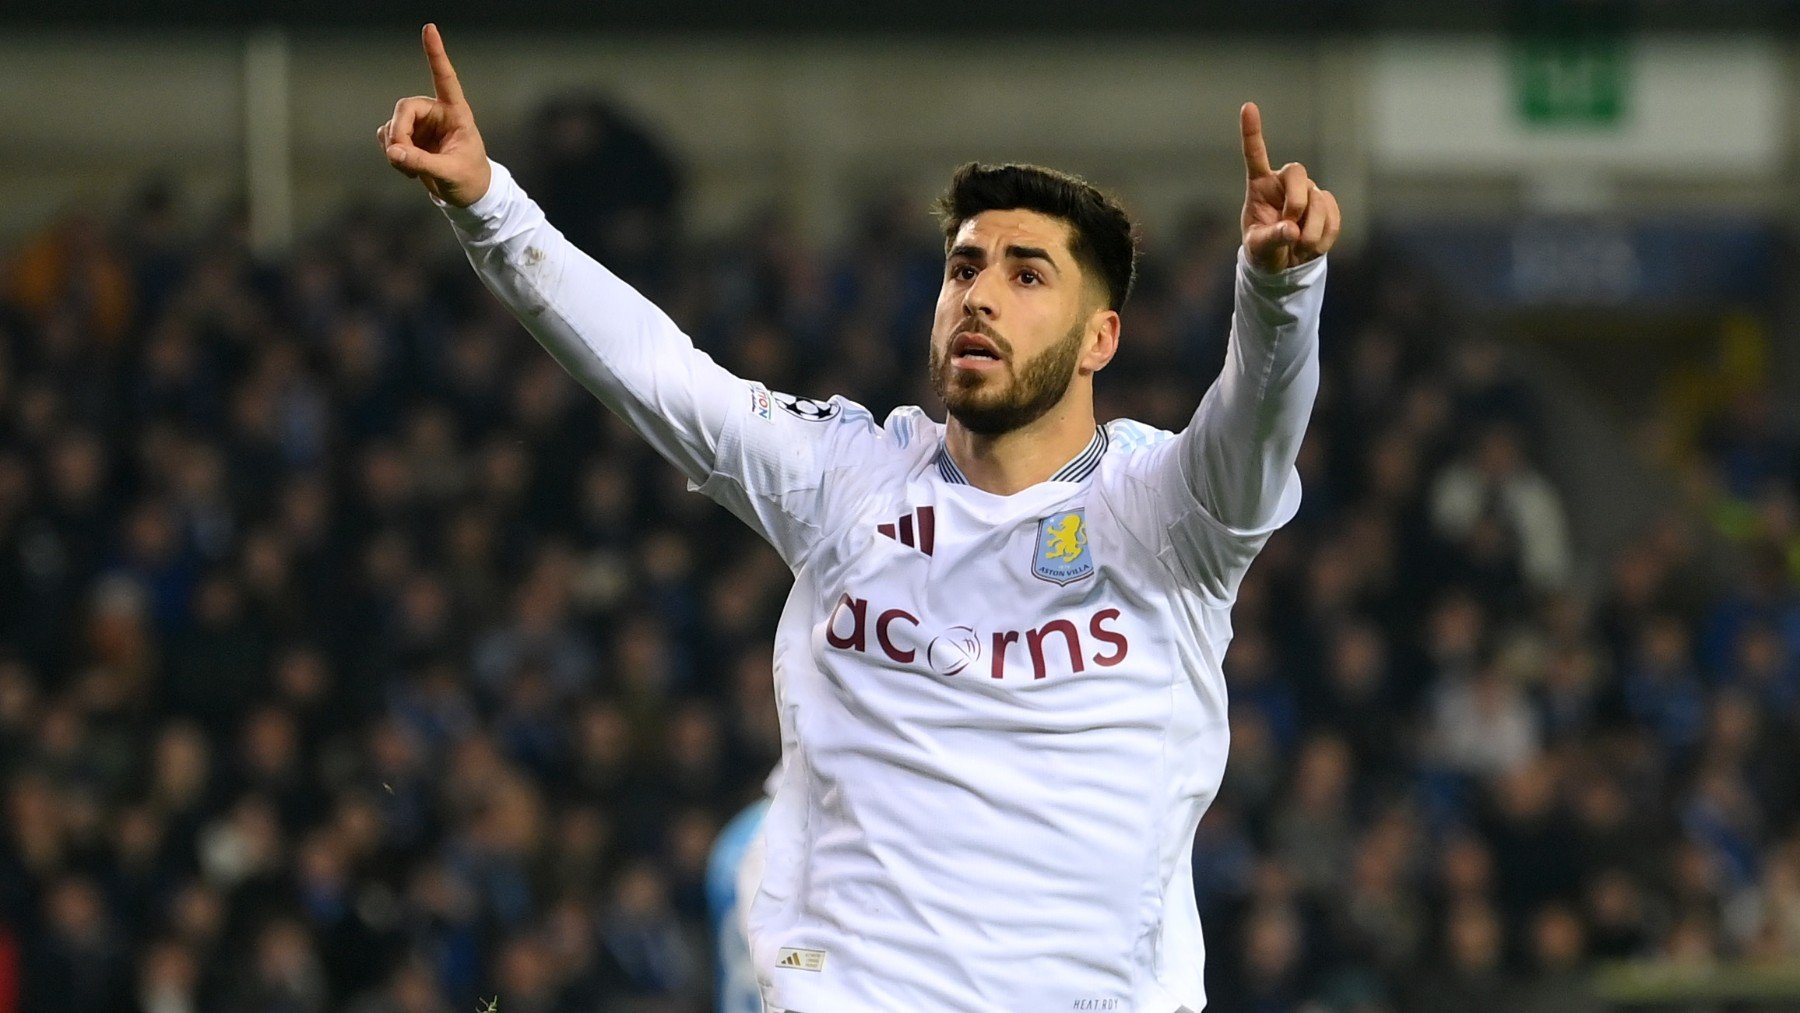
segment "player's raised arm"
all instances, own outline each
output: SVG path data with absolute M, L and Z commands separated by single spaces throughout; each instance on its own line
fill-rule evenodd
M 1294 465 L 1318 386 L 1318 326 L 1325 281 L 1325 256 L 1338 239 L 1342 219 L 1334 196 L 1313 182 L 1304 166 L 1293 162 L 1276 169 L 1271 166 L 1258 107 L 1248 102 L 1240 109 L 1240 128 L 1246 176 L 1246 196 L 1241 219 L 1243 244 L 1238 267 L 1232 328 L 1224 368 L 1181 438 L 1181 455 L 1188 491 L 1208 515 L 1198 521 L 1202 530 L 1187 532 L 1188 552 L 1212 576 L 1234 585 L 1240 552 L 1216 540 L 1221 525 L 1228 535 L 1253 536 L 1286 521 L 1298 504 L 1299 490 Z
M 435 25 L 426 25 L 422 37 L 436 95 L 402 99 L 376 137 L 394 169 L 419 180 L 450 219 L 469 260 L 487 286 L 573 377 L 627 422 L 693 482 L 745 519 L 792 562 L 807 544 L 805 527 L 812 522 L 806 493 L 820 486 L 819 471 L 835 427 L 799 422 L 759 385 L 736 377 L 698 350 L 665 313 L 566 239 L 502 166 L 488 157 L 463 89 Z

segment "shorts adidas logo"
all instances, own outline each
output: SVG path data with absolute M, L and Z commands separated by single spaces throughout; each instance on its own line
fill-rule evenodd
M 823 950 L 788 948 L 783 948 L 778 951 L 776 967 L 780 968 L 819 972 L 823 970 L 826 954 Z

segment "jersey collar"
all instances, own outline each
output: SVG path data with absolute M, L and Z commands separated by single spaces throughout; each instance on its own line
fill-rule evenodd
M 1049 482 L 1079 482 L 1094 473 L 1111 440 L 1104 426 L 1097 426 L 1095 434 L 1085 449 L 1050 477 Z M 953 484 L 970 484 L 948 452 L 947 445 L 941 441 L 934 459 L 939 472 L 944 481 Z

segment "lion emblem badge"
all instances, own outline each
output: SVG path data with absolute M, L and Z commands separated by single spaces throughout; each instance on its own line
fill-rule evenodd
M 1032 571 L 1035 577 L 1063 586 L 1091 575 L 1095 571 L 1085 524 L 1085 510 L 1077 509 L 1051 515 L 1039 520 Z

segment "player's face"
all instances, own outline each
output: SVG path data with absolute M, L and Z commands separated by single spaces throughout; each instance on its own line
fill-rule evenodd
M 1064 397 L 1088 350 L 1094 298 L 1081 269 L 1068 250 L 1069 224 L 1033 211 L 1015 209 L 985 211 L 963 223 L 951 245 L 935 315 L 928 367 L 934 388 L 951 415 L 970 431 L 987 435 L 1008 432 L 1035 421 Z

